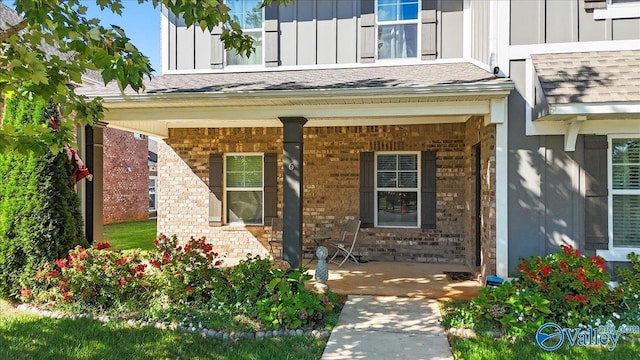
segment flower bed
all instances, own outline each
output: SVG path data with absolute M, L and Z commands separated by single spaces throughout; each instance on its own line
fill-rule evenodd
M 250 256 L 235 267 L 223 267 L 223 259 L 204 238 L 191 238 L 185 245 L 178 245 L 178 238 L 161 235 L 154 243 L 155 249 L 148 251 L 111 251 L 108 243 L 99 243 L 88 249 L 79 247 L 71 251 L 67 257 L 47 265 L 38 271 L 33 281 L 22 288 L 21 300 L 39 307 L 69 314 L 87 313 L 95 317 L 108 316 L 135 321 L 170 324 L 174 323 L 185 328 L 226 333 L 252 333 L 285 329 L 289 331 L 323 330 L 326 318 L 337 313 L 339 303 L 337 295 L 331 292 L 320 294 L 306 289 L 304 285 L 311 277 L 304 269 L 289 269 L 286 263 L 272 264 L 270 260 Z M 190 323 L 199 326 L 186 326 Z
M 618 273 L 621 279 L 615 287 L 611 282 L 610 274 L 606 270 L 606 261 L 598 256 L 587 257 L 581 254 L 579 250 L 563 245 L 560 252 L 542 257 L 536 256 L 521 260 L 518 266 L 520 277 L 511 281 L 507 281 L 496 287 L 485 288 L 469 303 L 462 304 L 456 303 L 445 304 L 443 322 L 444 328 L 468 328 L 483 333 L 502 334 L 514 339 L 534 336 L 539 327 L 546 323 L 554 323 L 573 328 L 584 328 L 603 325 L 610 321 L 626 324 L 636 324 L 640 319 L 640 303 L 637 293 L 640 289 L 640 257 L 633 254 L 629 257 L 633 265 L 633 269 L 619 269 Z

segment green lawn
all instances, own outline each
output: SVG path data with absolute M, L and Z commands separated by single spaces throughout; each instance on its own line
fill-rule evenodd
M 123 250 L 128 249 L 139 248 L 145 250 L 149 250 L 154 247 L 153 242 L 157 235 L 156 222 L 155 218 L 150 220 L 104 225 L 104 241 L 109 242 L 113 249 L 118 249 Z
M 15 313 L 0 314 L 0 359 L 168 359 L 320 359 L 327 340 L 304 337 L 283 337 L 254 340 L 225 341 L 204 337 L 200 335 L 152 328 L 132 328 L 123 323 L 112 323 L 104 324 L 95 320 L 83 319 L 72 320 L 68 319 L 58 320 L 51 318 Z
M 637 339 L 620 339 L 615 349 L 610 351 L 602 347 L 592 347 L 572 346 L 566 341 L 561 347 L 554 351 L 547 351 L 540 348 L 533 337 L 512 342 L 506 339 L 495 339 L 491 337 L 484 336 L 473 339 L 466 339 L 450 336 L 450 340 L 455 360 L 480 360 L 507 359 L 527 360 L 532 359 L 536 360 L 585 359 L 593 360 L 618 359 L 623 360 L 640 358 L 640 344 Z

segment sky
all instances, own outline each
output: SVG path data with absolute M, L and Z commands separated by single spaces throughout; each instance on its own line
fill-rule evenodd
M 114 14 L 109 10 L 101 11 L 95 0 L 88 0 L 81 2 L 89 8 L 87 16 L 100 19 L 104 27 L 112 24 L 117 25 L 123 28 L 133 44 L 145 55 L 149 57 L 153 69 L 155 69 L 155 75 L 159 75 L 161 71 L 160 62 L 160 9 L 152 6 L 151 2 L 146 2 L 139 5 L 137 0 L 122 0 L 124 8 L 121 16 Z

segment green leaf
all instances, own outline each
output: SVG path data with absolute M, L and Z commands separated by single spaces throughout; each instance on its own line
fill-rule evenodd
M 100 40 L 102 36 L 100 29 L 101 28 L 95 27 L 88 32 L 89 39 L 90 38 L 94 40 Z

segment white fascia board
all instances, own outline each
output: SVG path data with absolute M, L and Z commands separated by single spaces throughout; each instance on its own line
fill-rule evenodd
M 141 121 L 174 121 L 178 120 L 195 121 L 233 121 L 237 120 L 250 121 L 258 121 L 276 119 L 280 117 L 286 117 L 303 116 L 309 118 L 371 117 L 418 116 L 448 116 L 471 115 L 485 115 L 490 113 L 491 109 L 490 101 L 461 101 L 422 103 L 396 103 L 352 104 L 305 105 L 291 106 L 255 106 L 193 107 L 164 107 L 160 106 L 149 108 L 111 108 L 105 114 L 105 122 L 130 120 Z
M 495 124 L 500 124 L 505 122 L 508 116 L 507 98 L 505 96 L 504 98 L 490 99 L 490 111 L 489 115 L 485 117 L 485 125 L 490 124 L 488 123 Z
M 574 42 L 538 44 L 522 45 L 512 45 L 508 47 L 508 55 L 511 60 L 517 60 L 528 59 L 533 54 L 576 53 L 584 52 L 607 51 L 640 50 L 640 41 L 636 40 L 614 40 L 612 41 L 596 41 Z
M 640 102 L 606 102 L 604 103 L 581 103 L 559 104 L 553 104 L 549 105 L 549 115 L 580 115 L 611 114 L 634 113 L 640 113 Z
M 165 101 L 235 99 L 315 99 L 354 97 L 364 98 L 369 97 L 393 97 L 416 96 L 432 96 L 436 97 L 449 96 L 461 96 L 480 95 L 500 97 L 507 96 L 514 87 L 512 81 L 494 84 L 480 84 L 471 86 L 462 84 L 443 85 L 419 87 L 393 88 L 330 89 L 308 90 L 249 91 L 243 92 L 174 93 L 140 93 L 112 95 L 99 95 L 105 103 L 113 103 L 122 102 L 133 103 L 133 101 Z

